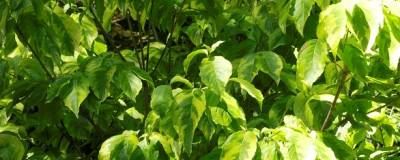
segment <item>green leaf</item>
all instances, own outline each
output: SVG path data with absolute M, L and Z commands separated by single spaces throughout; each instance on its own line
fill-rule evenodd
M 317 4 L 321 9 L 322 10 L 326 9 L 330 4 L 330 1 L 332 0 L 315 0 L 315 1 Z
M 241 88 L 245 90 L 247 93 L 258 101 L 261 110 L 262 106 L 262 103 L 264 98 L 260 90 L 257 89 L 254 85 L 247 81 L 242 79 L 236 78 L 232 78 L 229 80 L 239 83 Z
M 183 147 L 184 151 L 190 155 L 192 151 L 192 144 L 194 133 L 201 118 L 206 108 L 205 97 L 204 92 L 203 94 L 201 90 L 195 89 L 191 92 L 183 92 L 179 94 L 175 97 L 177 106 L 172 116 L 174 116 L 174 126 L 179 136 L 179 143 L 183 143 Z
M 246 54 L 245 56 L 240 59 L 240 62 L 238 68 L 237 66 L 238 78 L 240 78 L 251 82 L 257 74 L 257 68 L 255 64 L 256 56 L 256 54 Z
M 193 88 L 193 85 L 190 81 L 183 77 L 181 76 L 177 75 L 173 77 L 170 81 L 170 85 L 174 84 L 175 83 L 182 83 L 186 85 L 187 87 L 192 88 Z
M 153 92 L 151 98 L 151 102 L 150 102 L 152 110 L 156 112 L 159 116 L 163 117 L 167 115 L 165 114 L 170 110 L 171 106 L 175 103 L 175 100 L 172 94 L 172 90 L 170 86 L 166 85 L 163 85 L 156 87 Z
M 267 74 L 278 84 L 280 80 L 280 74 L 283 68 L 283 62 L 280 56 L 275 53 L 271 51 L 263 51 L 257 53 L 256 62 L 256 67 L 261 71 Z
M 142 88 L 142 81 L 132 72 L 128 70 L 124 69 L 119 69 L 114 77 L 114 83 L 117 87 L 121 89 L 126 96 L 132 100 L 135 101 L 136 97 L 139 93 Z
M 263 140 L 265 141 L 259 141 L 258 143 L 258 147 L 259 145 L 261 155 L 260 158 L 262 160 L 268 160 L 272 159 L 273 160 L 277 160 L 282 159 L 282 156 L 279 150 L 279 146 L 276 142 L 272 141 L 267 141 Z
M 225 91 L 225 87 L 229 79 L 232 74 L 232 66 L 230 62 L 221 56 L 216 56 L 212 58 L 207 58 L 203 59 L 203 60 L 200 67 L 200 74 L 199 74 L 203 83 L 207 85 L 208 88 L 214 91 L 219 94 L 220 94 Z
M 329 7 L 320 13 L 319 22 L 317 29 L 317 34 L 318 38 L 323 40 L 326 41 L 329 46 L 334 54 L 338 53 L 337 52 L 339 43 L 341 39 L 345 36 L 346 32 L 346 27 L 347 19 L 346 10 L 343 4 L 342 3 L 338 3 L 336 4 L 330 5 Z
M 90 83 L 90 87 L 92 90 L 95 96 L 99 98 L 102 101 L 104 101 L 107 97 L 109 93 L 110 83 L 116 71 L 116 66 L 112 66 L 108 68 L 105 67 L 107 66 L 101 66 L 100 68 L 96 69 L 96 71 L 92 73 L 89 73 Z
M 13 160 L 22 160 L 25 154 L 25 147 L 23 143 L 21 142 L 19 138 L 13 135 L 9 134 L 1 133 L 0 136 L 0 156 L 2 159 Z
M 57 79 L 52 83 L 50 85 L 47 91 L 46 103 L 48 103 L 52 101 L 61 94 L 62 94 L 61 92 L 65 89 L 64 87 L 68 85 L 70 83 L 71 77 L 67 76 L 65 77 L 60 77 Z M 62 98 L 64 97 L 59 97 Z
M 72 90 L 71 91 L 64 99 L 64 104 L 74 113 L 77 118 L 78 116 L 80 104 L 85 100 L 89 93 L 89 80 L 83 75 L 79 73 L 77 73 L 73 78 L 71 81 L 70 85 L 69 85 Z
M 226 92 L 225 91 L 222 95 L 222 99 L 223 99 L 227 106 L 227 110 L 228 112 L 233 118 L 238 120 L 241 126 L 241 127 L 245 127 L 246 123 L 246 120 L 245 115 L 242 109 L 238 104 L 238 103 L 235 98 L 230 95 Z
M 336 157 L 332 149 L 323 143 L 321 139 L 315 138 L 317 139 L 313 139 L 314 145 L 315 145 L 315 149 L 317 153 L 317 157 L 320 159 L 327 160 L 336 160 Z
M 338 53 L 341 59 L 342 59 L 345 65 L 357 78 L 361 80 L 365 79 L 366 76 L 368 72 L 368 65 L 365 56 L 362 51 L 352 45 L 346 44 L 343 51 Z
M 380 1 L 358 1 L 357 6 L 358 6 L 363 10 L 364 14 L 365 17 L 369 27 L 369 39 L 368 44 L 366 50 L 366 52 L 370 52 L 370 50 L 374 44 L 375 43 L 375 39 L 377 36 L 381 27 L 383 26 L 384 21 L 383 8 Z
M 293 17 L 296 25 L 296 28 L 301 35 L 303 35 L 304 26 L 310 14 L 310 12 L 315 2 L 313 1 L 315 0 L 296 0 L 294 8 L 294 13 Z
M 98 159 L 101 160 L 114 160 L 121 159 L 129 159 L 144 158 L 141 152 L 140 148 L 138 148 L 139 141 L 137 137 L 136 138 L 136 133 L 132 131 L 124 131 L 122 134 L 113 136 L 104 141 L 99 151 Z
M 300 50 L 298 55 L 296 69 L 296 80 L 297 78 L 299 84 L 304 84 L 308 87 L 311 87 L 314 82 L 319 78 L 324 71 L 325 66 L 328 59 L 327 55 L 328 53 L 327 47 L 325 43 L 319 40 L 308 40 L 303 46 Z
M 200 50 L 196 50 L 188 54 L 184 61 L 183 60 L 183 65 L 185 73 L 187 73 L 191 62 L 194 57 L 200 54 L 204 54 L 204 55 L 208 56 L 208 51 L 205 49 L 198 49 Z
M 353 149 L 344 142 L 338 139 L 334 136 L 327 133 L 320 133 L 319 135 L 318 133 L 318 138 L 323 141 L 323 143 L 327 146 L 332 149 L 337 159 L 356 159 L 356 155 Z
M 228 112 L 227 112 L 223 109 L 219 107 L 213 107 L 213 106 L 209 108 L 211 113 L 212 121 L 216 124 L 218 124 L 224 126 L 229 126 L 232 121 L 231 117 Z
M 255 132 L 251 131 L 239 131 L 232 134 L 226 139 L 225 143 L 221 146 L 222 150 L 222 152 L 220 158 L 222 160 L 251 160 L 254 156 L 256 151 L 257 145 L 257 135 Z
M 309 159 L 311 160 L 316 159 L 317 153 L 315 150 L 315 147 L 313 143 L 311 138 L 301 133 L 289 128 L 282 128 L 281 131 L 284 132 L 286 139 L 287 142 L 285 143 L 283 148 L 281 148 L 281 151 L 284 157 L 284 159 L 299 159 L 304 160 Z

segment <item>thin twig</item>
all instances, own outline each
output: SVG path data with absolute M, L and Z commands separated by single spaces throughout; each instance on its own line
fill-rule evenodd
M 26 46 L 27 46 L 32 53 L 35 58 L 39 63 L 47 75 L 51 80 L 54 80 L 54 78 L 50 72 L 46 67 L 44 63 L 43 63 L 39 57 L 39 56 L 36 50 L 34 50 L 34 49 L 30 44 L 26 38 L 21 31 L 21 29 L 16 24 L 15 30 L 20 41 Z
M 98 28 L 100 29 L 100 33 L 103 35 L 106 42 L 108 46 L 110 46 L 112 51 L 114 51 L 123 61 L 127 61 L 126 60 L 120 52 L 118 48 L 115 44 L 113 40 L 111 35 L 107 33 L 99 19 L 96 15 L 96 14 L 93 10 L 92 6 L 89 6 L 89 10 L 92 14 L 93 15 L 93 19 L 97 27 Z
M 186 1 L 187 0 L 184 0 L 182 3 L 182 4 L 178 11 L 174 14 L 173 19 L 173 21 L 170 33 L 168 34 L 165 44 L 165 46 L 162 52 L 160 57 L 157 62 L 155 67 L 154 67 L 152 72 L 151 73 L 151 74 L 155 74 L 154 73 L 159 65 L 160 65 L 162 59 L 166 53 L 166 52 L 170 46 L 170 39 L 172 36 L 174 32 L 177 21 L 177 17 L 181 12 Z
M 339 97 L 340 93 L 343 88 L 346 81 L 346 79 L 348 72 L 345 70 L 343 70 L 342 76 L 340 82 L 339 82 L 337 90 L 333 101 L 331 106 L 325 119 L 321 128 L 321 132 L 322 131 L 327 127 L 329 121 L 332 117 L 333 112 L 336 108 L 337 101 Z

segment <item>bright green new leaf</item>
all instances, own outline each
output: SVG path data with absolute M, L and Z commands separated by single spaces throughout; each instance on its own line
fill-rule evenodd
M 377 0 L 374 0 L 370 1 L 359 1 L 357 4 L 363 11 L 367 22 L 369 26 L 369 39 L 368 44 L 366 50 L 366 52 L 370 52 L 373 45 L 374 45 L 376 36 L 378 35 L 380 29 L 383 25 L 384 21 L 384 17 L 382 7 L 382 2 Z
M 284 147 L 280 148 L 280 152 L 281 151 L 284 158 L 285 159 L 291 159 L 308 160 L 308 159 L 312 160 L 316 159 L 317 155 L 314 144 L 313 143 L 311 138 L 304 134 L 289 128 L 282 128 L 281 131 L 284 132 L 285 136 L 287 142 L 284 145 Z
M 283 68 L 283 62 L 280 56 L 275 53 L 271 51 L 261 51 L 263 52 L 258 52 L 257 55 L 255 62 L 256 63 L 256 67 L 261 71 L 267 74 L 278 84 L 280 80 L 280 74 Z
M 220 156 L 220 160 L 251 160 L 254 156 L 256 151 L 257 145 L 257 135 L 255 132 L 251 131 L 239 131 L 230 135 L 222 146 L 222 152 Z
M 296 28 L 301 35 L 303 35 L 304 26 L 310 14 L 310 12 L 315 2 L 313 1 L 315 0 L 296 0 L 294 8 L 294 13 L 293 17 L 296 25 Z
M 343 4 L 339 3 L 331 5 L 330 6 L 320 13 L 319 22 L 317 30 L 317 34 L 318 38 L 323 40 L 327 42 L 333 53 L 337 53 L 338 48 L 340 40 L 344 37 L 346 33 L 346 29 L 347 19 L 346 10 Z
M 225 91 L 225 87 L 229 79 L 232 74 L 232 64 L 227 60 L 221 56 L 215 56 L 215 57 L 203 59 L 203 60 L 200 67 L 200 75 L 202 82 L 206 84 L 208 88 L 214 91 L 219 94 L 220 94 Z
M 13 135 L 4 133 L 1 133 L 0 136 L 0 157 L 8 160 L 22 160 L 25 154 L 25 147 L 23 143 L 21 142 L 19 138 Z
M 229 80 L 239 83 L 241 88 L 245 90 L 247 93 L 258 101 L 261 110 L 262 106 L 262 103 L 264 98 L 261 91 L 257 89 L 254 85 L 247 81 L 242 79 L 236 78 L 232 78 Z
M 105 141 L 103 143 L 101 146 L 98 157 L 99 160 L 116 160 L 120 159 L 133 160 L 137 158 L 144 158 L 141 151 L 138 147 L 139 141 L 137 137 L 136 138 L 136 133 L 132 131 L 124 131 L 122 134 L 113 136 L 114 137 L 109 138 Z
M 212 119 L 213 122 L 220 125 L 225 126 L 229 126 L 232 121 L 231 117 L 228 112 L 227 112 L 223 109 L 219 107 L 210 107 L 210 111 Z
M 175 83 L 182 83 L 186 85 L 187 87 L 192 88 L 193 88 L 193 85 L 190 81 L 183 77 L 181 76 L 177 75 L 173 77 L 170 81 L 170 85 L 174 84 Z
M 258 143 L 258 147 L 259 145 L 261 155 L 260 158 L 262 160 L 268 160 L 272 159 L 273 160 L 277 160 L 282 159 L 282 156 L 279 150 L 279 146 L 276 142 L 272 141 L 267 141 L 263 140 L 265 141 L 259 141 Z
M 78 116 L 80 104 L 85 100 L 89 93 L 89 80 L 83 75 L 78 73 L 74 76 L 69 85 L 71 89 L 70 93 L 64 99 L 64 104 L 74 113 L 77 118 Z
M 296 68 L 297 66 L 296 78 L 298 82 L 298 84 L 303 84 L 308 87 L 311 87 L 314 82 L 319 78 L 324 71 L 325 66 L 328 59 L 327 55 L 328 53 L 327 47 L 325 43 L 319 40 L 308 40 L 303 46 L 300 50 L 298 55 Z
M 179 94 L 175 97 L 177 107 L 173 114 L 174 118 L 174 127 L 177 132 L 179 136 L 179 142 L 183 144 L 183 148 L 186 153 L 190 154 L 192 151 L 192 144 L 194 133 L 203 114 L 206 108 L 205 97 L 204 93 L 201 90 L 195 89 L 191 92 L 183 92 Z

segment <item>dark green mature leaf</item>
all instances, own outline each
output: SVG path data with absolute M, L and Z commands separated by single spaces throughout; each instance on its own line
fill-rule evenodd
M 303 35 L 304 26 L 310 14 L 310 12 L 315 2 L 313 1 L 315 0 L 296 0 L 294 8 L 294 13 L 293 17 L 296 25 L 296 28 L 301 35 Z
M 60 93 L 65 89 L 64 87 L 68 85 L 70 83 L 71 77 L 67 76 L 65 77 L 60 77 L 51 84 L 50 84 L 49 88 L 47 92 L 46 102 L 48 103 L 52 101 L 61 94 L 63 94 L 64 93 Z M 64 97 L 60 97 L 61 99 Z
M 233 118 L 238 120 L 242 128 L 244 128 L 246 124 L 246 118 L 242 108 L 239 106 L 237 100 L 226 92 L 224 92 L 221 97 L 223 99 L 227 106 L 227 110 L 228 112 Z
M 132 72 L 128 70 L 122 69 L 119 69 L 114 77 L 114 84 L 123 91 L 124 94 L 132 100 L 135 101 L 136 97 L 139 93 L 142 88 L 142 83 L 140 79 Z
M 260 90 L 257 89 L 254 85 L 249 82 L 248 82 L 245 80 L 237 78 L 232 78 L 229 80 L 239 83 L 241 88 L 245 90 L 247 93 L 258 101 L 260 108 L 262 108 L 262 103 L 264 98 Z
M 365 79 L 366 76 L 368 72 L 368 65 L 365 56 L 363 52 L 357 48 L 351 45 L 346 44 L 344 47 L 343 51 L 338 53 L 341 59 L 342 59 L 345 65 L 357 78 L 361 80 Z
M 256 54 L 248 54 L 246 55 L 240 59 L 240 61 L 239 65 L 237 69 L 238 74 L 238 78 L 240 78 L 249 81 L 250 83 L 257 74 L 257 68 L 255 64 L 256 56 Z
M 225 86 L 229 80 L 229 79 L 232 74 L 232 66 L 230 62 L 221 56 L 214 56 L 216 57 L 202 59 L 203 60 L 200 67 L 200 75 L 202 82 L 206 84 L 209 88 L 219 94 L 223 93 L 225 89 Z
M 327 133 L 320 133 L 319 135 L 318 133 L 318 138 L 323 141 L 323 143 L 327 146 L 332 149 L 337 159 L 356 159 L 356 155 L 352 148 L 347 145 L 346 143 Z
M 283 62 L 280 56 L 275 53 L 271 51 L 262 51 L 264 52 L 259 52 L 257 53 L 256 62 L 255 62 L 258 69 L 263 72 L 267 74 L 278 84 L 280 80 L 280 74 L 283 68 Z
M 98 157 L 99 160 L 115 160 L 120 159 L 133 160 L 139 158 L 144 158 L 142 152 L 138 146 L 139 142 L 138 138 L 136 137 L 136 133 L 132 131 L 124 131 L 122 134 L 113 136 L 105 141 L 103 143 L 101 146 Z
M 320 13 L 319 22 L 317 30 L 317 35 L 319 39 L 325 40 L 331 49 L 333 53 L 337 53 L 339 43 L 341 39 L 345 36 L 346 32 L 346 28 L 347 18 L 345 6 L 341 3 L 337 3 L 337 4 L 330 5 L 330 6 Z
M 175 97 L 177 107 L 172 116 L 174 116 L 174 126 L 179 136 L 179 141 L 183 146 L 184 151 L 190 155 L 192 151 L 192 144 L 194 133 L 203 114 L 206 108 L 205 97 L 204 93 L 201 90 L 195 89 L 190 92 L 183 92 L 179 94 Z
M 21 142 L 19 138 L 13 135 L 4 133 L 0 133 L 0 157 L 8 160 L 21 160 L 23 157 L 25 153 L 25 147 L 23 143 Z
M 307 86 L 307 87 L 311 87 L 314 82 L 319 78 L 324 71 L 325 66 L 328 59 L 327 55 L 328 53 L 327 47 L 325 43 L 319 40 L 308 40 L 303 46 L 299 52 L 298 58 L 297 59 L 297 63 L 296 68 L 297 66 L 296 78 L 299 84 L 303 84 Z
M 85 100 L 89 93 L 89 80 L 83 75 L 79 73 L 78 73 L 72 78 L 70 83 L 69 86 L 71 89 L 70 93 L 64 98 L 64 104 L 74 113 L 77 118 L 78 116 L 80 104 Z
M 156 112 L 159 116 L 163 117 L 167 115 L 166 114 L 171 108 L 171 107 L 175 102 L 175 100 L 172 94 L 172 90 L 170 86 L 166 85 L 161 85 L 154 89 L 154 90 L 152 94 L 151 105 L 152 110 Z
M 239 131 L 230 135 L 222 146 L 222 152 L 220 158 L 222 160 L 234 160 L 232 159 L 239 160 L 251 160 L 254 156 L 256 151 L 257 145 L 257 134 L 253 131 Z

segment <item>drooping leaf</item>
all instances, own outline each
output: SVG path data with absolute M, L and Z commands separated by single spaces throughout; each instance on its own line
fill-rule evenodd
M 119 70 L 118 70 L 114 77 L 114 83 L 117 87 L 121 89 L 126 96 L 132 100 L 135 101 L 136 97 L 139 93 L 142 88 L 142 83 L 140 79 L 132 72 L 127 70 L 121 69 Z
M 239 83 L 241 88 L 245 90 L 247 93 L 258 101 L 260 108 L 262 107 L 262 103 L 264 98 L 260 90 L 257 89 L 254 85 L 249 82 L 246 81 L 242 79 L 236 78 L 232 78 L 229 80 Z
M 310 12 L 315 2 L 313 1 L 315 0 L 296 0 L 294 7 L 294 13 L 293 17 L 296 25 L 296 28 L 301 35 L 303 35 L 304 26 L 310 14 Z
M 200 67 L 200 75 L 202 82 L 206 84 L 209 88 L 219 94 L 220 94 L 225 91 L 225 86 L 229 80 L 229 79 L 232 74 L 232 66 L 230 62 L 221 56 L 215 56 L 215 57 L 203 59 L 203 60 Z
M 327 47 L 325 43 L 319 40 L 308 40 L 303 46 L 299 52 L 298 58 L 297 59 L 297 63 L 296 68 L 297 66 L 296 79 L 297 79 L 299 84 L 303 84 L 307 86 L 307 87 L 311 87 L 314 82 L 319 78 L 324 71 L 325 66 L 328 59 L 327 56 L 328 52 Z
M 174 84 L 175 83 L 182 83 L 186 85 L 187 87 L 192 88 L 193 88 L 193 85 L 190 81 L 183 77 L 181 76 L 177 75 L 173 77 L 170 81 L 170 85 Z
M 71 91 L 64 99 L 64 104 L 74 113 L 77 118 L 78 116 L 80 104 L 85 100 L 89 93 L 89 80 L 83 75 L 79 73 L 77 73 L 73 78 L 70 83 L 69 85 L 71 89 Z
M 240 59 L 240 61 L 239 65 L 237 69 L 238 74 L 238 78 L 240 78 L 251 82 L 257 74 L 257 68 L 255 64 L 256 56 L 256 54 L 248 54 L 246 55 Z
M 227 110 L 228 112 L 233 118 L 238 120 L 242 128 L 245 127 L 246 118 L 242 108 L 238 105 L 238 103 L 236 99 L 227 93 L 225 91 L 222 95 L 222 99 L 223 99 L 227 106 Z
M 234 159 L 239 160 L 251 160 L 254 156 L 256 151 L 257 145 L 257 135 L 255 132 L 251 131 L 239 131 L 230 135 L 222 146 L 222 152 L 220 158 L 222 160 L 230 160 Z
M 342 59 L 345 65 L 350 71 L 352 73 L 358 78 L 361 80 L 365 79 L 366 76 L 368 72 L 368 65 L 365 56 L 362 51 L 355 47 L 351 45 L 346 44 L 344 47 L 343 51 L 339 53 L 340 58 Z
M 347 19 L 346 10 L 342 3 L 339 3 L 331 5 L 330 6 L 320 13 L 319 22 L 317 30 L 317 34 L 318 38 L 323 40 L 326 41 L 333 53 L 337 53 L 339 43 L 341 39 L 345 36 L 346 32 L 346 27 Z
M 255 62 L 258 69 L 263 72 L 267 74 L 278 84 L 280 80 L 280 74 L 283 68 L 283 62 L 281 58 L 275 53 L 271 51 L 263 51 L 257 53 L 256 62 Z
M 183 62 L 184 71 L 187 73 L 191 62 L 194 57 L 198 55 L 203 54 L 207 56 L 208 55 L 208 51 L 205 49 L 198 49 L 200 50 L 196 50 L 188 54 L 184 61 Z
M 204 92 L 203 94 L 201 90 L 195 89 L 191 92 L 183 92 L 179 94 L 175 97 L 177 106 L 174 112 L 174 126 L 179 136 L 179 143 L 183 143 L 183 147 L 184 151 L 190 155 L 192 151 L 192 144 L 194 133 L 201 118 L 205 110 L 206 106 L 205 101 L 205 97 Z

